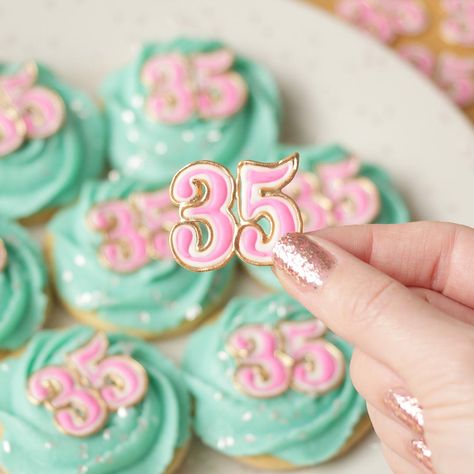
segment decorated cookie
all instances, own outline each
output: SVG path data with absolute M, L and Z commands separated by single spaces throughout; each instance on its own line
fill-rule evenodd
M 153 347 L 142 341 L 119 334 L 94 333 L 91 329 L 77 326 L 63 331 L 44 331 L 36 335 L 21 355 L 7 359 L 2 363 L 0 373 L 0 426 L 1 430 L 0 467 L 8 473 L 33 472 L 39 474 L 84 474 L 88 473 L 113 474 L 130 474 L 140 472 L 171 473 L 184 455 L 190 436 L 189 399 L 178 371 Z
M 245 159 L 261 160 L 270 156 L 270 152 L 277 140 L 280 103 L 275 83 L 268 73 L 258 65 L 238 55 L 219 41 L 180 38 L 170 42 L 146 45 L 132 63 L 110 76 L 104 84 L 102 91 L 105 102 L 110 131 L 109 150 L 112 166 L 124 175 L 149 181 L 170 180 L 179 169 L 190 162 L 203 159 L 215 161 L 233 170 L 238 161 Z
M 349 377 L 349 363 L 352 350 L 348 344 L 330 332 L 306 310 L 286 294 L 280 293 L 258 299 L 237 299 L 230 304 L 216 323 L 205 326 L 192 336 L 184 355 L 183 368 L 188 386 L 195 400 L 194 430 L 204 443 L 228 455 L 252 464 L 271 469 L 300 467 L 317 464 L 328 460 L 343 452 L 363 434 L 367 427 L 365 403 L 355 390 Z
M 377 166 L 362 163 L 345 149 L 337 145 L 331 145 L 320 147 L 298 147 L 300 154 L 299 170 L 290 184 L 282 190 L 294 199 L 302 215 L 304 231 L 309 232 L 329 226 L 374 223 L 399 223 L 408 221 L 410 216 L 405 203 L 385 172 Z M 246 269 L 267 287 L 273 289 L 282 289 L 270 268 L 246 265 Z M 295 146 L 280 145 L 277 160 L 283 157 L 296 148 Z
M 65 84 L 43 65 L 31 62 L 23 64 L 0 64 L 0 214 L 13 218 L 40 220 L 48 216 L 57 208 L 72 201 L 77 195 L 84 180 L 100 175 L 104 165 L 105 135 L 103 119 L 97 107 L 86 94 Z
M 168 243 L 169 231 L 178 218 L 177 208 L 171 203 L 167 186 L 138 183 L 125 178 L 117 181 L 91 182 L 86 184 L 76 205 L 59 213 L 50 224 L 47 247 L 59 297 L 72 314 L 93 327 L 108 329 L 117 329 L 144 337 L 153 337 L 172 334 L 193 327 L 223 303 L 232 282 L 236 267 L 233 261 L 219 271 L 196 273 L 188 271 L 173 260 Z
M 43 323 L 45 318 L 48 300 L 47 291 L 47 276 L 46 267 L 39 249 L 23 229 L 18 225 L 0 216 L 0 354 L 20 348 Z

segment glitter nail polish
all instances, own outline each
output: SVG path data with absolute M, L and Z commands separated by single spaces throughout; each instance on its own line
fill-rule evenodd
M 304 234 L 298 233 L 290 233 L 280 239 L 273 249 L 273 261 L 274 267 L 283 272 L 291 278 L 303 289 L 317 289 L 323 285 L 331 269 L 336 263 L 334 256 Z
M 432 454 L 431 450 L 428 447 L 423 440 L 412 440 L 411 444 L 411 448 L 414 455 L 416 459 L 424 465 L 429 471 L 434 472 L 434 470 L 431 458 Z
M 395 416 L 403 422 L 410 428 L 422 435 L 424 431 L 424 421 L 422 409 L 417 399 L 411 396 L 402 390 L 399 391 L 395 390 L 389 390 L 384 399 L 386 406 L 392 411 Z

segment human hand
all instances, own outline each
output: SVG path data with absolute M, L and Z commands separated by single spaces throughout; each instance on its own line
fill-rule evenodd
M 381 440 L 384 454 L 395 474 L 411 474 L 434 471 L 438 474 L 468 474 L 474 471 L 474 229 L 452 224 L 420 222 L 400 225 L 379 225 L 335 227 L 307 234 L 288 234 L 274 247 L 274 271 L 286 290 L 332 330 L 355 345 L 351 366 L 351 375 L 355 387 L 367 401 L 369 414 L 376 432 Z

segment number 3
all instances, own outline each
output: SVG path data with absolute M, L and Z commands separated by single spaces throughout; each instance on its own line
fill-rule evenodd
M 270 265 L 272 261 L 272 248 L 281 237 L 290 232 L 299 232 L 302 228 L 302 220 L 297 206 L 292 199 L 281 191 L 293 178 L 298 168 L 298 153 L 274 164 L 265 164 L 249 161 L 240 162 L 238 167 L 237 190 L 238 213 L 241 221 L 239 224 L 231 211 L 236 192 L 236 186 L 233 178 L 225 168 L 213 162 L 203 161 L 190 164 L 176 174 L 170 186 L 170 197 L 179 207 L 179 211 L 182 222 L 174 226 L 170 235 L 170 246 L 176 260 L 183 266 L 194 271 L 204 271 L 213 270 L 223 267 L 236 252 L 244 261 L 258 265 Z M 267 235 L 259 223 L 265 218 L 270 225 L 270 231 Z

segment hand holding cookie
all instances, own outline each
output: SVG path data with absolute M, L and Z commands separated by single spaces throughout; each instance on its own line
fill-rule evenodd
M 274 247 L 274 271 L 286 289 L 332 330 L 356 346 L 351 364 L 352 382 L 368 403 L 368 408 L 375 430 L 382 441 L 384 453 L 394 472 L 403 474 L 430 471 L 440 474 L 470 472 L 474 456 L 471 449 L 474 436 L 474 309 L 474 298 L 470 290 L 472 264 L 474 260 L 474 231 L 468 227 L 436 223 L 414 223 L 398 225 L 376 225 L 329 228 L 309 234 L 288 234 Z

